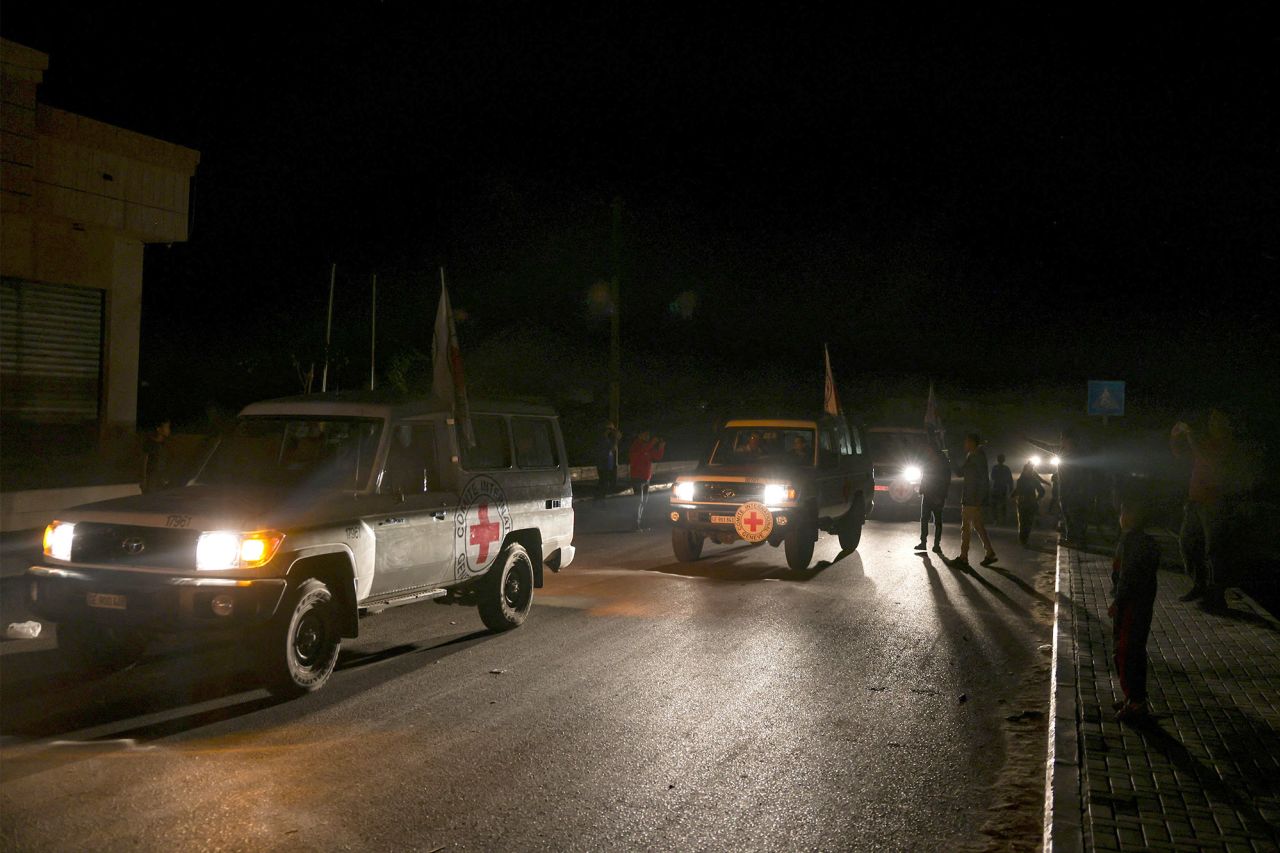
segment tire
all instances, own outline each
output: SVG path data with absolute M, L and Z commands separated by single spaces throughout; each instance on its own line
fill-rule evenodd
M 58 649 L 72 670 L 78 673 L 105 673 L 125 668 L 142 658 L 150 639 L 149 635 L 137 629 L 103 626 L 91 623 L 60 623 L 57 627 L 57 639 Z
M 322 581 L 310 577 L 287 595 L 280 608 L 263 630 L 259 661 L 259 667 L 268 691 L 282 697 L 294 697 L 318 690 L 328 681 L 336 665 L 341 643 L 332 593 Z
M 808 569 L 814 551 L 815 541 L 812 529 L 807 525 L 796 525 L 787 531 L 784 538 L 784 547 L 787 564 L 792 571 L 803 571 Z
M 672 528 L 672 549 L 677 560 L 681 562 L 692 562 L 699 559 L 705 540 L 704 536 L 696 532 L 678 528 Z
M 865 518 L 865 503 L 859 499 L 856 504 L 851 508 L 841 520 L 838 531 L 838 536 L 841 548 L 845 552 L 856 550 L 860 542 Z
M 478 609 L 481 619 L 490 631 L 501 632 L 519 627 L 525 621 L 532 604 L 534 579 L 532 563 L 526 550 L 520 544 L 512 544 L 506 547 L 499 558 L 480 582 Z

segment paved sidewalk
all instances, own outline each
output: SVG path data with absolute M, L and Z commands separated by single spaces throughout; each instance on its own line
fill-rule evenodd
M 1229 591 L 1230 615 L 1214 616 L 1176 599 L 1190 584 L 1180 572 L 1161 570 L 1154 623 L 1148 645 L 1151 722 L 1137 729 L 1116 723 L 1111 704 L 1122 695 L 1111 657 L 1113 649 L 1109 617 L 1111 558 L 1059 548 L 1058 605 L 1055 628 L 1054 728 L 1051 732 L 1051 814 L 1046 846 L 1055 850 L 1280 851 L 1280 624 L 1246 596 Z

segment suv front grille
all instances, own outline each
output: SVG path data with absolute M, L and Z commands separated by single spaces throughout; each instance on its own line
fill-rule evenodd
M 732 502 L 761 499 L 764 486 L 758 483 L 720 482 L 700 482 L 695 492 L 695 500 L 702 501 L 728 501 Z
M 76 526 L 71 555 L 72 562 L 125 565 L 154 568 L 194 568 L 199 531 L 137 526 L 80 522 Z

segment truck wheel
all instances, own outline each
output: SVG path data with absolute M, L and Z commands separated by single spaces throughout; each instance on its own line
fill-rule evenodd
M 320 580 L 313 578 L 306 580 L 288 595 L 277 612 L 263 630 L 259 664 L 267 689 L 276 696 L 295 697 L 320 689 L 329 680 L 337 661 L 341 640 L 339 635 L 334 602 L 329 588 Z
M 798 524 L 787 531 L 784 538 L 784 548 L 787 562 L 790 569 L 796 571 L 802 571 L 808 568 L 813 554 L 815 539 L 811 528 L 806 525 Z
M 57 627 L 57 642 L 59 650 L 71 669 L 79 673 L 105 673 L 125 668 L 139 660 L 142 656 L 150 639 L 148 635 L 140 630 L 120 627 L 107 627 L 89 623 L 60 623 Z
M 672 549 L 677 560 L 681 562 L 692 562 L 697 560 L 700 556 L 705 539 L 704 536 L 694 531 L 685 530 L 680 528 L 672 528 Z
M 846 514 L 841 520 L 838 532 L 838 537 L 842 551 L 851 551 L 856 550 L 859 544 L 865 519 L 865 505 L 860 499 Z
M 525 549 L 520 544 L 510 544 L 480 582 L 478 610 L 483 623 L 493 632 L 500 632 L 516 628 L 524 622 L 532 605 L 534 576 L 531 561 Z

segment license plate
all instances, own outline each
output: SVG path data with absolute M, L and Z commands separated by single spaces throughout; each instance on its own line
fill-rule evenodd
M 87 603 L 89 607 L 123 610 L 127 608 L 127 600 L 126 596 L 122 595 L 98 593 L 87 593 Z
M 711 515 L 710 519 L 712 523 L 725 524 L 734 524 L 735 520 L 734 516 L 715 515 Z

